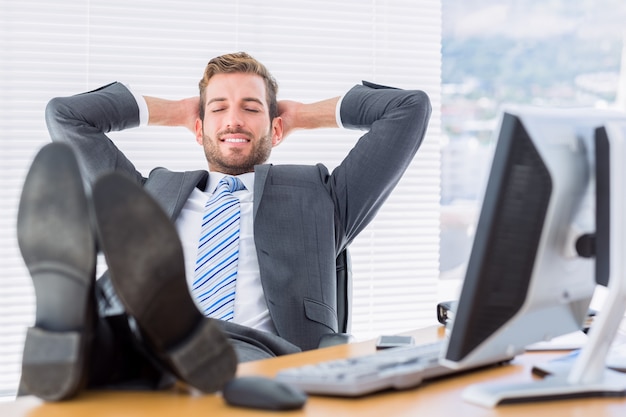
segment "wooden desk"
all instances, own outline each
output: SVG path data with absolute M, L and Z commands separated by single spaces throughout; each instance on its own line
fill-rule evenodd
M 623 417 L 626 413 L 626 399 L 616 398 L 570 400 L 518 405 L 508 405 L 487 409 L 464 402 L 461 397 L 461 392 L 468 384 L 493 380 L 510 381 L 528 381 L 532 379 L 530 368 L 533 363 L 549 359 L 563 352 L 555 353 L 529 353 L 516 358 L 512 364 L 480 371 L 430 383 L 405 391 L 387 392 L 356 399 L 311 396 L 302 410 L 276 413 L 227 406 L 219 395 L 192 395 L 174 392 L 132 392 L 88 391 L 71 401 L 60 403 L 45 403 L 34 397 L 23 397 L 9 403 L 0 403 L 0 417 L 150 417 L 173 416 L 205 417 L 236 416 L 265 416 L 274 414 L 288 416 L 339 416 L 378 417 L 414 416 L 423 417 L 452 416 L 466 417 L 481 416 L 516 416 L 531 417 L 548 416 L 552 417 L 571 416 L 615 416 Z M 363 355 L 374 352 L 374 341 L 338 346 L 267 360 L 242 364 L 238 370 L 238 375 L 259 375 L 272 376 L 281 368 L 306 364 L 334 358 Z M 433 327 L 410 332 L 419 344 L 431 341 L 441 336 L 441 328 Z

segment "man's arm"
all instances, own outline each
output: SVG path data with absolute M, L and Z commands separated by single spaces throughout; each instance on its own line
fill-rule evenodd
M 343 234 L 340 238 L 340 245 L 348 243 L 367 226 L 397 184 L 410 164 L 424 138 L 431 113 L 431 104 L 426 93 L 419 90 L 403 90 L 365 83 L 357 85 L 344 95 L 340 107 L 341 123 L 345 128 L 363 130 L 367 131 L 357 142 L 353 149 L 333 172 L 328 182 L 340 222 L 344 226 Z
M 336 116 L 336 108 L 339 97 L 308 104 L 285 100 L 279 101 L 278 106 L 279 115 L 283 121 L 283 136 L 285 137 L 296 130 L 303 129 L 330 128 L 334 128 L 338 127 Z
M 140 121 L 137 103 L 133 95 L 123 84 L 115 82 L 92 91 L 74 96 L 53 98 L 47 105 L 45 114 L 47 126 L 52 141 L 63 142 L 69 144 L 76 154 L 83 168 L 84 174 L 91 183 L 101 174 L 112 170 L 123 171 L 140 182 L 144 181 L 142 175 L 136 170 L 134 166 L 109 138 L 106 134 L 112 131 L 118 131 L 139 126 Z
M 180 126 L 185 127 L 195 134 L 195 125 L 199 115 L 199 97 L 192 97 L 179 100 L 170 100 L 148 96 L 144 96 L 148 109 L 149 115 L 148 124 L 162 126 Z

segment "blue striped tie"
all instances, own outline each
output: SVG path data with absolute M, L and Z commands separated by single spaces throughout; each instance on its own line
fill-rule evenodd
M 246 188 L 238 178 L 226 176 L 220 181 L 213 195 L 206 203 L 202 224 L 192 292 L 199 302 L 205 316 L 226 320 L 232 320 L 234 316 L 235 289 L 239 249 L 239 233 L 240 205 L 239 200 L 231 193 Z

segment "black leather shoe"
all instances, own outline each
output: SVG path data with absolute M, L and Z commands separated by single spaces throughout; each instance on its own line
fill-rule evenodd
M 86 380 L 86 365 L 93 333 L 95 315 L 93 291 L 96 259 L 95 239 L 90 219 L 87 200 L 78 165 L 70 146 L 58 143 L 52 143 L 43 147 L 36 156 L 26 177 L 18 209 L 17 230 L 18 242 L 23 258 L 33 280 L 36 300 L 36 317 L 34 326 L 27 330 L 23 354 L 20 392 L 34 395 L 48 401 L 57 401 L 70 398 L 79 392 Z
M 203 392 L 215 392 L 234 376 L 237 365 L 236 355 L 228 340 L 212 319 L 203 316 L 193 302 L 186 283 L 184 261 L 181 243 L 174 225 L 156 202 L 137 184 L 117 173 L 111 173 L 100 178 L 93 187 L 93 198 L 99 243 L 108 264 L 111 281 L 128 314 L 135 319 L 142 336 L 148 347 L 177 377 Z

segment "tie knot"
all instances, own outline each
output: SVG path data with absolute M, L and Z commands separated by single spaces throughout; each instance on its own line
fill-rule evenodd
M 246 188 L 245 187 L 242 181 L 238 178 L 230 176 L 226 176 L 221 179 L 221 180 L 217 188 L 222 187 L 226 187 L 230 193 L 237 191 L 243 190 Z

